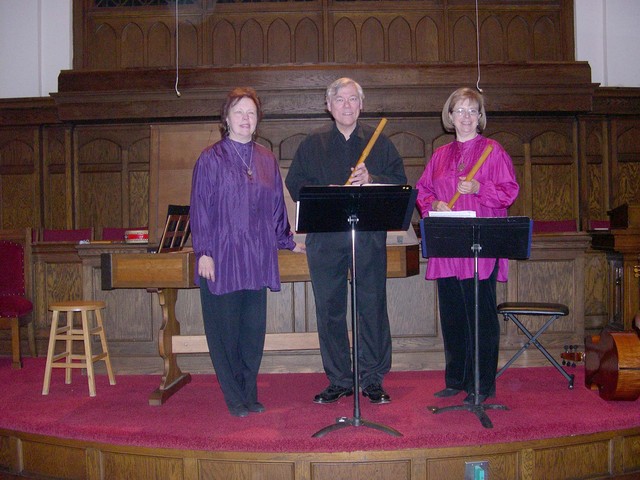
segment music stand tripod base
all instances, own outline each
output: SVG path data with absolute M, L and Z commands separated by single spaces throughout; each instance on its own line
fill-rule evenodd
M 443 407 L 436 407 L 432 406 L 426 407 L 435 414 L 450 411 L 465 410 L 475 414 L 484 428 L 493 428 L 493 425 L 489 417 L 486 415 L 485 410 L 491 409 L 494 410 L 509 410 L 507 406 L 496 404 L 474 404 L 470 405 L 458 405 Z
M 351 287 L 351 298 L 352 306 L 351 310 L 352 322 L 352 354 L 353 370 L 354 396 L 354 415 L 352 418 L 344 417 L 337 418 L 335 424 L 325 427 L 311 436 L 317 438 L 321 437 L 326 434 L 347 427 L 357 427 L 364 426 L 379 430 L 394 436 L 402 436 L 402 434 L 393 428 L 383 425 L 367 421 L 361 418 L 360 414 L 359 393 L 359 362 L 358 358 L 359 346 L 359 333 L 357 313 L 357 300 L 356 287 L 357 283 L 356 262 L 356 225 L 359 220 L 357 215 L 353 214 L 349 217 L 348 221 L 351 227 L 352 264 Z
M 503 258 L 528 258 L 530 254 L 532 223 L 528 217 L 483 218 L 435 218 L 426 217 L 421 220 L 421 227 L 423 243 L 423 254 L 426 258 L 433 257 L 456 258 L 473 258 L 474 268 L 474 347 L 473 363 L 474 377 L 474 404 L 449 406 L 441 408 L 428 407 L 434 414 L 450 411 L 464 410 L 475 414 L 484 428 L 493 428 L 493 424 L 486 414 L 486 410 L 509 410 L 506 406 L 494 404 L 479 404 L 480 379 L 479 364 L 479 278 L 478 261 L 479 257 L 496 259 Z
M 353 385 L 354 397 L 353 418 L 339 417 L 334 424 L 325 427 L 312 435 L 315 439 L 328 433 L 348 427 L 369 427 L 399 437 L 403 435 L 393 428 L 362 419 L 360 415 L 359 392 L 359 336 L 357 300 L 356 243 L 356 231 L 376 231 L 405 230 L 409 227 L 417 192 L 408 185 L 389 185 L 385 186 L 328 187 L 318 186 L 308 186 L 303 188 L 300 193 L 296 218 L 296 231 L 300 233 L 325 232 L 351 232 L 351 300 Z
M 381 431 L 397 437 L 404 436 L 399 432 L 391 427 L 369 421 L 356 417 L 352 418 L 344 417 L 340 417 L 336 419 L 336 423 L 325 427 L 312 435 L 315 438 L 319 438 L 329 433 L 348 427 L 358 427 L 362 426 L 367 427 Z

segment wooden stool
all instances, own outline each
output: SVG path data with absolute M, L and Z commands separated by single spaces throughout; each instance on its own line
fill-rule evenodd
M 101 360 L 105 361 L 110 384 L 115 386 L 115 380 L 112 369 L 100 311 L 106 307 L 104 301 L 69 301 L 67 302 L 57 302 L 50 305 L 49 310 L 53 311 L 42 395 L 47 395 L 49 390 L 52 368 L 65 368 L 65 384 L 71 384 L 71 373 L 73 368 L 86 368 L 88 379 L 90 397 L 96 396 L 94 370 L 94 363 Z M 102 346 L 102 353 L 92 354 L 91 335 L 98 335 Z M 73 341 L 82 341 L 84 345 L 84 354 L 73 354 Z M 65 351 L 55 355 L 55 349 L 56 340 L 65 340 Z M 81 328 L 74 327 L 74 312 L 81 312 Z M 88 312 L 93 312 L 97 325 L 91 329 Z M 66 325 L 59 325 L 60 312 L 65 312 Z
M 539 341 L 538 339 L 559 317 L 568 315 L 569 311 L 568 307 L 562 304 L 548 303 L 524 302 L 505 302 L 497 306 L 498 315 L 503 315 L 505 321 L 511 320 L 528 339 L 528 340 L 520 349 L 497 373 L 496 378 L 500 376 L 530 345 L 534 345 L 560 373 L 569 383 L 568 388 L 573 390 L 574 382 L 574 375 L 568 374 Z M 518 315 L 544 316 L 548 317 L 545 323 L 534 333 L 530 332 L 519 320 Z

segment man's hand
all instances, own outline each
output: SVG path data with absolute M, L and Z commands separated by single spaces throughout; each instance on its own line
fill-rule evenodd
M 364 162 L 357 166 L 353 169 L 348 181 L 347 184 L 360 186 L 364 184 L 371 183 L 371 178 Z

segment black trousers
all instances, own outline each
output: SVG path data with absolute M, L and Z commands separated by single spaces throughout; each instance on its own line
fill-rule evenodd
M 317 324 L 323 367 L 331 384 L 346 387 L 353 386 L 352 362 L 348 332 L 347 314 L 348 298 L 348 273 L 352 264 L 351 232 L 338 233 L 316 233 L 307 235 L 306 249 L 316 306 Z M 384 375 L 389 372 L 391 365 L 391 339 L 386 296 L 386 232 L 357 232 L 356 237 L 356 299 L 359 321 L 359 379 L 362 389 L 374 383 L 382 384 Z
M 200 277 L 200 291 L 205 333 L 212 362 L 227 406 L 231 407 L 241 404 L 248 405 L 257 401 L 257 377 L 263 354 L 266 329 L 266 288 L 259 290 L 243 290 L 221 295 L 214 295 L 208 289 L 206 281 Z
M 437 279 L 440 318 L 445 352 L 445 387 L 464 390 L 470 393 L 474 392 L 475 304 L 475 288 L 473 279 L 460 280 L 454 277 Z M 479 352 L 480 394 L 491 396 L 495 394 L 495 379 L 497 368 L 499 350 L 500 330 L 496 301 L 496 288 L 497 266 L 488 279 L 479 281 Z

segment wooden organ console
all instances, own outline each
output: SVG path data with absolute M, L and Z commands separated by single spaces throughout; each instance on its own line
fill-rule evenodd
M 609 211 L 610 223 L 610 230 L 606 232 L 592 232 L 592 248 L 607 252 L 610 272 L 610 303 L 609 307 L 610 317 L 609 329 L 630 331 L 634 319 L 640 308 L 640 205 L 632 205 L 624 204 Z

